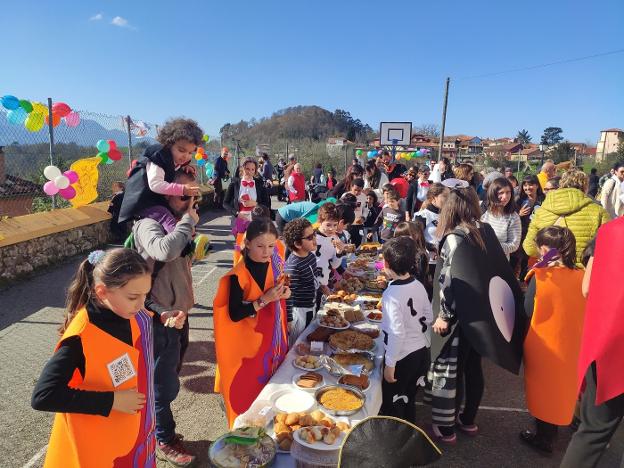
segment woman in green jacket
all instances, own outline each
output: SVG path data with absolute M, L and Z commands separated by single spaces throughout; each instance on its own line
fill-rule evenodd
M 530 223 L 527 235 L 523 243 L 523 247 L 528 256 L 537 257 L 538 253 L 535 243 L 535 236 L 540 229 L 554 225 L 566 227 L 572 231 L 576 239 L 576 265 L 582 267 L 581 259 L 583 250 L 587 244 L 595 235 L 600 226 L 611 219 L 605 209 L 586 194 L 588 183 L 588 176 L 579 169 L 571 169 L 562 175 L 559 189 L 549 191 L 543 204 L 536 210 L 533 218 Z

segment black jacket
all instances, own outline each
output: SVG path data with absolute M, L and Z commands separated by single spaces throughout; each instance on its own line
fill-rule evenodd
M 119 214 L 119 222 L 130 220 L 142 210 L 151 206 L 160 205 L 168 206 L 166 201 L 163 195 L 152 192 L 149 187 L 147 179 L 147 163 L 151 162 L 157 165 L 163 169 L 165 174 L 164 179 L 166 182 L 173 183 L 175 176 L 175 166 L 173 161 L 173 157 L 169 149 L 159 144 L 155 144 L 146 148 L 143 154 L 137 161 L 131 171 L 125 188 L 124 195 Z
M 239 177 L 233 177 L 226 191 L 223 203 L 224 207 L 231 212 L 233 216 L 237 216 L 239 211 L 239 206 L 238 204 L 241 180 Z M 254 179 L 257 196 L 257 203 L 271 209 L 271 199 L 264 185 L 262 178 L 256 176 Z

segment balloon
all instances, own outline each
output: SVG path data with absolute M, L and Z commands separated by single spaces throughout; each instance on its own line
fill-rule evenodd
M 73 111 L 72 110 L 65 118 L 65 122 L 68 127 L 76 127 L 79 125 L 80 121 L 80 116 L 77 112 Z
M 117 146 L 116 141 L 112 140 L 108 140 L 109 148 L 109 150 L 117 149 Z
M 209 136 L 205 134 L 204 134 L 202 138 L 202 139 L 204 142 L 208 142 L 209 140 Z
M 69 186 L 67 188 L 59 190 L 59 195 L 65 199 L 70 200 L 76 196 L 76 191 L 73 187 Z
M 7 118 L 8 122 L 12 124 L 17 125 L 24 123 L 24 122 L 28 116 L 27 112 L 23 108 L 19 107 L 14 110 L 10 110 L 7 114 Z
M 46 194 L 50 196 L 52 196 L 59 192 L 59 188 L 56 186 L 54 182 L 50 180 L 51 181 L 48 181 L 44 184 L 43 189 Z
M 45 177 L 49 180 L 52 181 L 56 179 L 58 177 L 62 175 L 60 170 L 56 166 L 50 165 L 46 167 L 45 167 L 43 172 Z
M 77 207 L 86 205 L 96 200 L 98 196 L 97 189 L 99 176 L 98 171 L 98 165 L 101 164 L 101 160 L 98 156 L 78 160 L 71 164 L 69 172 L 75 172 L 78 176 L 78 181 L 72 185 L 76 192 L 76 196 L 69 201 L 73 207 Z
M 113 161 L 117 161 L 122 159 L 123 155 L 119 150 L 115 148 L 111 148 L 108 153 L 108 155 L 109 159 Z
M 201 159 L 197 161 L 197 165 L 200 167 L 204 166 L 206 163 L 207 162 L 203 159 Z
M 198 153 L 203 154 L 205 153 L 205 149 L 203 147 L 199 147 L 197 150 Z
M 54 114 L 53 112 L 52 117 L 52 126 L 55 127 L 59 125 L 61 118 L 58 114 Z M 45 122 L 48 126 L 49 124 L 49 113 L 46 113 L 45 116 Z
M 72 112 L 71 108 L 65 103 L 61 102 L 58 102 L 53 104 L 52 109 L 53 113 L 58 115 L 61 117 L 65 117 L 71 112 Z
M 214 174 L 214 165 L 211 163 L 206 163 L 205 171 L 206 175 L 208 178 L 212 178 Z
M 109 156 L 107 152 L 99 152 L 97 155 L 101 160 L 102 163 L 108 163 L 109 159 Z
M 362 150 L 360 149 L 359 149 L 356 151 L 356 155 L 359 156 L 363 155 L 362 154 Z
M 108 165 L 110 165 L 114 163 L 115 162 L 111 159 L 109 158 L 104 162 Z
M 33 110 L 33 105 L 27 100 L 20 100 L 19 103 L 20 103 L 20 107 L 26 111 L 27 113 L 31 113 Z
M 19 108 L 20 106 L 20 101 L 14 96 L 10 95 L 6 95 L 1 98 L 2 105 L 6 108 L 4 109 L 11 110 L 15 110 Z
M 108 153 L 109 149 L 110 151 L 110 146 L 107 140 L 100 140 L 96 143 L 96 147 L 100 153 Z
M 37 102 L 32 102 L 33 110 L 33 112 L 39 113 L 43 115 L 48 114 L 49 110 L 47 106 L 41 103 Z
M 69 178 L 64 175 L 60 175 L 54 179 L 54 183 L 60 190 L 67 188 L 70 184 Z
M 368 151 L 367 153 L 367 157 L 369 158 L 373 158 L 374 156 L 372 151 Z
M 26 129 L 32 132 L 36 132 L 40 131 L 43 127 L 45 120 L 43 114 L 34 111 L 29 114 L 24 123 Z
M 77 173 L 76 172 L 72 170 L 68 170 L 63 173 L 64 176 L 67 177 L 71 185 L 77 182 L 79 177 Z
M 206 160 L 208 159 L 208 154 L 204 153 L 202 156 L 203 159 Z
M 203 158 L 202 155 L 198 152 L 197 152 L 194 157 L 196 157 L 194 158 L 198 161 L 202 159 Z

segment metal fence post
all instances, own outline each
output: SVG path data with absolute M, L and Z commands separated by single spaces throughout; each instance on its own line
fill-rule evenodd
M 48 106 L 48 121 L 49 143 L 49 157 L 50 165 L 53 166 L 54 164 L 54 130 L 53 121 L 52 102 L 52 98 L 47 98 Z M 56 209 L 56 197 L 52 195 L 52 209 Z
M 131 119 L 129 115 L 127 115 L 126 118 L 128 141 L 128 156 L 129 168 L 131 168 L 132 164 L 132 146 L 131 125 Z

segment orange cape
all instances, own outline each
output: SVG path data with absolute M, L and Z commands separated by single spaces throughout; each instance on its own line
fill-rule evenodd
M 233 322 L 230 317 L 229 308 L 230 276 L 235 274 L 243 291 L 244 300 L 251 302 L 256 300 L 267 290 L 273 287 L 279 274 L 283 269 L 283 264 L 275 252 L 267 270 L 264 292 L 260 288 L 247 269 L 244 261 L 237 262 L 233 269 L 221 278 L 213 305 L 214 317 L 214 327 L 217 369 L 215 380 L 215 392 L 221 393 L 224 399 L 228 423 L 231 428 L 236 417 L 248 409 L 284 359 L 288 350 L 287 335 L 287 325 L 285 301 L 274 302 L 259 310 L 254 317 L 248 317 L 238 322 Z
M 538 419 L 557 425 L 566 425 L 571 423 L 578 395 L 577 384 L 577 365 L 583 327 L 585 301 L 581 288 L 584 271 L 561 267 L 535 268 L 536 290 L 533 315 L 524 344 L 524 373 L 527 405 L 531 414 Z

